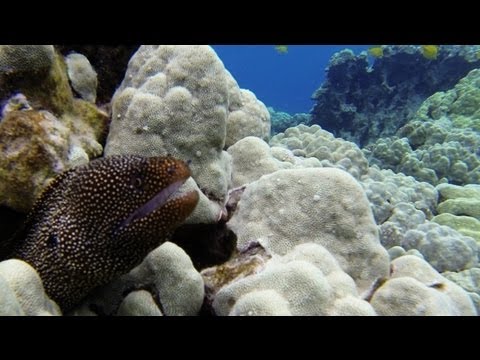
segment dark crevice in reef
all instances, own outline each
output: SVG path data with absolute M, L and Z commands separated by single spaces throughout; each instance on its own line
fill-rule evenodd
M 26 218 L 26 214 L 21 213 L 4 206 L 0 206 L 0 261 L 8 258 L 18 237 L 16 235 L 23 229 L 23 225 Z
M 205 224 L 183 225 L 176 230 L 171 241 L 181 247 L 190 257 L 196 270 L 200 271 L 205 268 L 223 263 L 229 259 L 235 250 L 237 239 L 235 234 L 222 222 L 217 224 Z
M 102 104 L 109 103 L 115 91 L 119 86 L 124 78 L 128 63 L 133 54 L 138 50 L 139 45 L 55 45 L 56 48 L 65 56 L 72 52 L 76 52 L 86 56 L 97 73 L 98 80 L 97 97 L 97 104 Z

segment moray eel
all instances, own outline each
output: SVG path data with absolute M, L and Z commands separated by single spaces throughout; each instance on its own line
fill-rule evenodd
M 27 220 L 19 242 L 15 246 L 12 257 L 26 261 L 36 269 L 42 279 L 47 294 L 66 312 L 79 303 L 94 287 L 107 283 L 116 276 L 127 272 L 140 263 L 149 252 L 169 239 L 176 227 L 181 224 L 194 209 L 200 197 L 195 190 L 178 196 L 177 191 L 191 174 L 186 162 L 170 157 L 113 156 L 92 161 L 88 164 L 74 168 L 57 177 L 42 194 L 35 204 Z

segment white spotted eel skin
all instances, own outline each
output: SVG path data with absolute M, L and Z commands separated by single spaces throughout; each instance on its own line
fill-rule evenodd
M 194 209 L 199 199 L 199 194 L 195 191 L 176 196 L 176 190 L 191 176 L 187 163 L 172 157 L 144 157 L 127 155 L 109 157 L 92 161 L 88 164 L 74 168 L 58 176 L 40 196 L 26 222 L 20 241 L 16 245 L 12 257 L 26 261 L 38 271 L 48 295 L 66 312 L 81 301 L 94 287 L 107 283 L 116 276 L 127 272 L 140 263 L 149 252 L 169 239 L 176 227 L 181 224 Z

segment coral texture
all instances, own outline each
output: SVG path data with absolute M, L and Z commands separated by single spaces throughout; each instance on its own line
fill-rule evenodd
M 239 249 L 252 241 L 257 241 L 274 254 L 286 255 L 296 244 L 312 242 L 325 246 L 335 257 L 344 271 L 352 277 L 360 288 L 368 287 L 376 278 L 388 275 L 389 261 L 387 251 L 380 245 L 378 234 L 369 203 L 362 188 L 354 178 L 345 171 L 333 168 L 282 169 L 247 185 L 235 213 L 228 224 L 236 234 Z
M 228 143 L 249 135 L 268 137 L 270 130 L 269 115 L 264 105 L 257 100 L 252 93 L 240 89 L 210 46 L 184 46 L 156 45 L 154 46 L 141 46 L 131 59 L 123 82 L 116 92 L 112 100 L 113 107 L 112 122 L 105 150 L 105 155 L 122 154 L 134 154 L 146 156 L 171 154 L 186 161 L 190 161 L 194 180 L 205 196 L 201 197 L 199 207 L 191 216 L 204 222 L 216 222 L 226 201 L 231 176 L 230 157 L 224 149 Z

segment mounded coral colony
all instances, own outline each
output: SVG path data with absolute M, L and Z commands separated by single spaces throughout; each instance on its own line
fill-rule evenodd
M 250 91 L 241 89 L 210 46 L 141 46 L 131 58 L 123 80 L 113 95 L 111 121 L 107 138 L 107 115 L 95 105 L 97 86 L 96 70 L 83 54 L 68 53 L 65 59 L 51 46 L 0 46 L 0 96 L 4 100 L 0 124 L 0 203 L 23 212 L 30 210 L 35 199 L 56 174 L 100 156 L 106 139 L 104 155 L 172 156 L 189 163 L 192 175 L 178 191 L 180 196 L 194 189 L 199 195 L 198 205 L 185 222 L 192 231 L 184 233 L 195 245 L 200 226 L 218 229 L 208 234 L 215 241 L 225 241 L 226 236 L 217 236 L 220 228 L 233 232 L 236 242 L 221 263 L 207 267 L 194 259 L 190 248 L 174 245 L 175 236 L 149 253 L 138 266 L 94 290 L 67 314 L 143 316 L 214 314 L 227 315 L 476 315 L 480 310 L 480 191 L 479 126 L 480 102 L 480 63 L 472 46 L 380 46 L 369 52 L 375 59 L 370 67 L 366 53 L 355 56 L 349 49 L 335 54 L 329 63 L 326 83 L 314 94 L 316 104 L 311 114 L 290 115 L 266 108 Z M 62 315 L 61 309 L 45 292 L 39 272 L 22 260 L 12 259 L 0 262 L 0 315 Z M 83 223 L 73 215 L 69 221 Z M 110 98 L 102 89 L 101 99 Z

